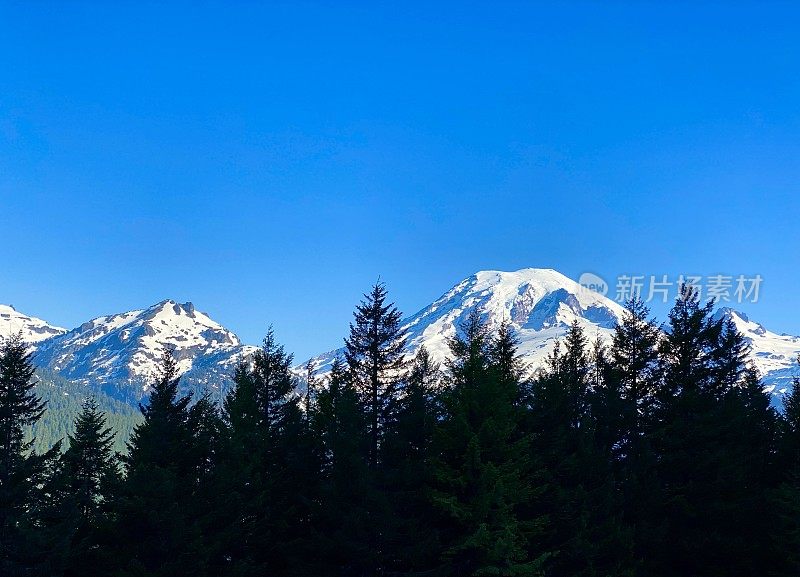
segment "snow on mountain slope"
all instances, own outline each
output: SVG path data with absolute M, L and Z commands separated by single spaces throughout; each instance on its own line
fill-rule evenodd
M 0 304 L 0 338 L 7 338 L 21 332 L 23 340 L 27 343 L 38 343 L 46 339 L 66 333 L 66 329 L 54 326 L 40 319 L 25 315 L 15 310 L 12 306 Z
M 146 309 L 95 318 L 64 334 L 41 343 L 33 358 L 36 363 L 57 372 L 64 377 L 80 383 L 98 383 L 123 394 L 117 396 L 137 398 L 146 392 L 157 370 L 159 361 L 166 346 L 172 347 L 185 385 L 190 383 L 212 386 L 229 379 L 236 361 L 253 348 L 243 346 L 235 334 L 220 325 L 189 303 L 179 304 L 168 299 Z
M 554 270 L 529 268 L 513 272 L 481 271 L 461 282 L 432 304 L 409 318 L 404 324 L 408 332 L 410 350 L 417 350 L 423 343 L 435 358 L 442 360 L 449 354 L 447 340 L 455 335 L 457 327 L 476 309 L 490 328 L 497 328 L 504 320 L 511 323 L 520 341 L 520 352 L 530 364 L 537 365 L 551 349 L 555 339 L 564 335 L 570 324 L 575 320 L 584 328 L 589 338 L 608 335 L 622 314 L 622 307 L 599 294 L 585 289 L 576 282 Z
M 184 390 L 207 390 L 220 394 L 229 386 L 236 362 L 257 348 L 242 344 L 237 336 L 188 303 L 180 304 L 167 299 L 149 308 L 95 318 L 68 332 L 38 319 L 24 315 L 7 306 L 0 305 L 0 338 L 22 330 L 24 339 L 35 346 L 34 362 L 75 382 L 97 386 L 118 399 L 136 403 L 147 393 L 165 346 L 174 348 Z M 492 329 L 505 320 L 511 323 L 520 341 L 519 351 L 531 370 L 540 366 L 573 321 L 577 321 L 589 339 L 608 339 L 624 311 L 618 303 L 589 290 L 554 270 L 529 268 L 513 272 L 481 271 L 460 282 L 434 302 L 402 322 L 408 336 L 408 350 L 411 355 L 423 344 L 439 362 L 449 356 L 448 340 L 475 309 Z M 750 343 L 754 361 L 779 407 L 781 394 L 790 386 L 791 378 L 799 373 L 795 360 L 800 352 L 800 337 L 775 334 L 733 309 L 723 308 L 714 313 L 732 319 Z M 315 357 L 318 370 L 324 376 L 340 349 Z
M 798 374 L 797 360 L 800 353 L 800 337 L 774 333 L 768 330 L 760 324 L 749 319 L 747 315 L 727 307 L 722 307 L 715 314 L 716 318 L 722 317 L 733 320 L 737 329 L 751 345 L 751 359 L 761 373 L 768 390 L 777 395 L 783 394 L 790 388 L 792 378 Z
M 604 339 L 609 337 L 623 310 L 619 304 L 597 293 L 587 289 L 555 270 L 530 268 L 513 272 L 481 271 L 460 282 L 432 304 L 403 321 L 403 326 L 407 332 L 409 353 L 413 354 L 423 344 L 437 361 L 443 361 L 449 355 L 448 340 L 455 335 L 458 327 L 476 309 L 489 327 L 496 327 L 505 320 L 511 323 L 520 341 L 519 352 L 532 369 L 538 367 L 552 350 L 556 339 L 563 337 L 572 322 L 577 321 L 591 341 L 598 336 Z M 325 374 L 336 355 L 341 353 L 341 348 L 317 357 L 316 362 L 320 372 Z
M 591 342 L 596 338 L 609 339 L 618 320 L 622 317 L 623 309 L 620 304 L 592 291 L 554 270 L 529 268 L 513 272 L 481 271 L 462 281 L 429 306 L 404 320 L 402 324 L 408 335 L 408 351 L 412 356 L 423 344 L 437 361 L 445 360 L 449 353 L 448 341 L 475 308 L 490 327 L 496 327 L 505 320 L 510 321 L 519 339 L 519 352 L 530 369 L 538 369 L 552 350 L 556 340 L 563 337 L 572 322 L 577 321 Z M 732 318 L 752 347 L 751 358 L 762 374 L 767 390 L 775 395 L 775 404 L 780 406 L 780 398 L 790 385 L 792 377 L 798 374 L 796 359 L 800 351 L 800 337 L 779 335 L 748 319 L 746 315 L 723 307 L 714 314 Z M 344 353 L 341 348 L 314 358 L 320 375 L 327 373 L 334 358 Z

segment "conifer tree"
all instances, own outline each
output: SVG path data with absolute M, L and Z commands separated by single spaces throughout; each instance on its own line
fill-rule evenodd
M 766 464 L 770 450 L 769 432 L 774 418 L 755 375 L 744 364 L 744 343 L 732 324 L 711 316 L 713 301 L 701 306 L 696 290 L 684 286 L 669 315 L 669 328 L 660 348 L 663 375 L 657 393 L 658 424 L 652 435 L 658 463 L 659 493 L 660 506 L 653 516 L 664 523 L 660 538 L 673 545 L 668 551 L 654 543 L 649 555 L 659 571 L 667 575 L 755 573 L 766 568 L 764 535 L 758 531 L 766 504 L 762 500 L 767 488 Z M 758 446 L 753 444 L 755 438 L 763 439 Z
M 313 461 L 314 457 L 298 396 L 295 392 L 296 380 L 291 371 L 292 358 L 276 340 L 270 328 L 261 347 L 253 356 L 252 363 L 240 363 L 234 376 L 235 386 L 224 399 L 223 414 L 226 426 L 216 481 L 220 498 L 223 529 L 219 535 L 220 547 L 215 564 L 229 573 L 240 575 L 260 575 L 267 567 L 274 576 L 286 575 L 301 569 L 308 560 L 307 549 L 313 499 L 312 490 L 316 473 Z
M 615 328 L 610 351 L 611 355 L 610 361 L 613 368 L 609 377 L 617 382 L 622 398 L 626 405 L 623 416 L 623 429 L 620 441 L 626 446 L 631 446 L 641 439 L 653 414 L 653 407 L 658 376 L 658 346 L 662 331 L 649 317 L 649 310 L 640 299 L 632 299 L 626 303 L 625 311 L 621 320 Z M 626 448 L 622 453 L 629 454 L 634 450 Z
M 321 575 L 341 575 L 368 576 L 375 568 L 374 531 L 373 519 L 370 514 L 373 509 L 373 488 L 368 459 L 367 417 L 364 412 L 350 374 L 341 360 L 337 357 L 333 362 L 326 387 L 319 391 L 311 426 L 321 444 L 321 485 L 322 505 L 318 518 L 319 548 L 316 554 L 325 561 L 319 569 Z
M 254 386 L 264 432 L 268 437 L 279 433 L 287 418 L 287 414 L 293 411 L 298 404 L 296 396 L 292 395 L 296 385 L 296 380 L 290 369 L 292 364 L 293 356 L 286 353 L 282 345 L 277 344 L 272 328 L 270 326 L 260 349 L 253 354 L 253 374 Z
M 291 370 L 293 355 L 286 353 L 282 345 L 278 345 L 270 327 L 260 350 L 253 357 L 253 372 L 257 399 L 262 416 L 265 439 L 262 470 L 263 491 L 256 502 L 258 509 L 253 545 L 257 562 L 276 576 L 296 574 L 309 562 L 310 543 L 308 543 L 314 482 L 313 458 L 301 407 L 301 399 L 296 392 L 297 380 Z M 252 447 L 256 454 L 260 448 Z
M 68 447 L 61 457 L 64 472 L 70 492 L 74 496 L 77 506 L 81 525 L 90 526 L 102 512 L 103 503 L 106 499 L 106 491 L 111 489 L 119 479 L 119 473 L 117 457 L 113 451 L 114 433 L 111 428 L 106 427 L 106 417 L 99 408 L 95 397 L 88 397 L 83 403 L 81 412 L 75 421 L 73 434 L 68 436 Z
M 264 474 L 263 450 L 267 443 L 253 372 L 248 361 L 243 359 L 236 365 L 233 377 L 234 385 L 228 392 L 223 400 L 222 415 L 224 425 L 217 469 L 212 484 L 217 495 L 216 506 L 209 521 L 216 531 L 210 558 L 210 569 L 213 574 L 245 576 L 258 574 L 259 567 L 252 555 L 252 536 L 255 530 L 256 517 L 252 512 L 263 490 Z
M 114 432 L 106 424 L 105 414 L 100 410 L 94 397 L 88 397 L 83 403 L 81 412 L 75 420 L 73 433 L 68 436 L 69 447 L 61 456 L 57 475 L 54 481 L 59 493 L 58 506 L 65 518 L 61 520 L 61 527 L 69 533 L 69 554 L 66 562 L 65 575 L 87 575 L 91 568 L 99 564 L 98 551 L 100 544 L 99 532 L 107 529 L 110 521 L 111 508 L 121 480 L 118 457 L 113 450 Z
M 588 343 L 577 321 L 569 329 L 562 344 L 558 342 L 545 367 L 534 379 L 530 420 L 534 439 L 533 450 L 541 461 L 545 477 L 545 491 L 539 500 L 539 512 L 547 516 L 550 524 L 540 546 L 553 552 L 545 568 L 545 575 L 559 576 L 622 575 L 629 569 L 628 536 L 618 513 L 612 474 L 607 451 L 598 442 L 596 436 L 597 424 L 593 409 L 592 379 L 596 378 L 588 350 Z
M 405 339 L 399 324 L 402 316 L 393 303 L 386 303 L 387 291 L 383 283 L 378 282 L 357 306 L 354 315 L 354 322 L 350 324 L 350 335 L 345 341 L 345 358 L 368 417 L 369 440 L 369 461 L 371 469 L 377 470 L 384 426 L 391 420 L 396 406 L 398 394 L 398 384 L 402 376 Z
M 659 493 L 659 508 L 653 516 L 660 519 L 663 525 L 652 548 L 646 555 L 654 570 L 667 574 L 699 574 L 700 568 L 695 559 L 708 554 L 715 555 L 716 551 L 706 551 L 710 544 L 707 539 L 711 536 L 705 498 L 717 498 L 710 494 L 717 471 L 713 463 L 719 441 L 715 436 L 715 424 L 711 416 L 715 409 L 714 356 L 723 325 L 711 318 L 712 303 L 701 306 L 696 289 L 684 285 L 669 314 L 669 328 L 659 348 L 662 376 L 657 392 L 656 412 L 658 421 L 653 437 L 658 461 Z M 659 542 L 669 542 L 673 546 L 668 550 L 659 546 Z
M 615 479 L 621 500 L 620 507 L 625 522 L 632 532 L 634 564 L 640 568 L 649 556 L 647 549 L 660 543 L 655 511 L 657 495 L 656 459 L 651 443 L 650 433 L 654 425 L 656 396 L 660 375 L 658 346 L 662 335 L 660 327 L 649 316 L 649 310 L 640 299 L 632 299 L 625 303 L 625 311 L 613 334 L 608 363 L 598 395 L 606 399 L 606 405 L 616 407 L 598 418 L 598 426 L 609 431 L 603 443 L 614 465 Z
M 428 494 L 433 483 L 432 456 L 433 437 L 439 413 L 437 393 L 439 388 L 440 368 L 423 346 L 417 352 L 404 383 L 403 395 L 399 400 L 396 417 L 390 425 L 383 450 L 386 481 L 384 487 L 390 506 L 386 542 L 389 553 L 387 573 L 416 574 L 434 568 L 438 553 L 438 537 L 435 526 L 435 518 L 431 515 Z
M 198 486 L 205 480 L 198 475 L 202 465 L 198 462 L 194 434 L 190 424 L 190 396 L 179 396 L 179 378 L 177 364 L 171 350 L 166 348 L 147 403 L 139 406 L 145 420 L 135 428 L 128 445 L 128 453 L 123 460 L 126 476 L 116 503 L 114 529 L 106 546 L 115 575 L 146 575 L 150 576 L 201 575 L 205 565 L 207 552 L 201 532 L 199 504 L 196 499 Z
M 780 474 L 778 487 L 770 492 L 770 509 L 773 515 L 772 547 L 768 550 L 779 563 L 775 574 L 789 576 L 797 573 L 800 563 L 800 377 L 794 377 L 789 393 L 784 398 L 784 410 L 780 420 L 780 431 L 779 452 Z
M 312 404 L 318 388 L 318 381 L 316 373 L 316 363 L 314 359 L 309 359 L 305 366 L 305 392 L 303 402 L 303 407 L 307 425 L 309 427 L 312 413 Z
M 387 553 L 383 542 L 389 529 L 385 526 L 389 516 L 385 490 L 386 474 L 381 460 L 386 432 L 396 415 L 400 393 L 399 386 L 404 375 L 404 361 L 405 337 L 400 327 L 401 313 L 393 304 L 387 302 L 387 291 L 383 283 L 377 282 L 357 306 L 350 327 L 350 334 L 345 340 L 344 354 L 350 376 L 358 393 L 363 413 L 367 419 L 367 454 L 369 467 L 368 514 L 371 528 L 369 548 L 371 565 L 369 572 L 377 574 L 383 572 Z
M 800 376 L 795 376 L 792 380 L 792 385 L 788 393 L 783 400 L 783 406 L 784 408 L 781 420 L 781 435 L 780 450 L 782 461 L 782 469 L 786 471 L 791 470 L 793 466 L 800 466 Z M 800 369 L 800 357 L 799 356 L 796 363 Z
M 536 575 L 545 555 L 531 549 L 531 540 L 542 522 L 537 518 L 520 518 L 521 512 L 535 491 L 531 481 L 536 478 L 530 468 L 530 449 L 527 437 L 518 435 L 521 412 L 519 402 L 521 384 L 508 377 L 514 368 L 493 364 L 493 351 L 497 350 L 477 312 L 473 312 L 457 336 L 450 343 L 453 358 L 448 364 L 447 388 L 442 394 L 443 415 L 435 439 L 435 484 L 431 493 L 434 504 L 441 513 L 440 529 L 443 551 L 440 561 L 440 571 L 445 575 Z M 505 360 L 515 358 L 514 350 L 509 350 Z
M 44 492 L 44 487 L 60 448 L 60 442 L 44 454 L 36 454 L 32 449 L 35 440 L 25 441 L 25 428 L 36 423 L 44 413 L 46 405 L 35 392 L 35 369 L 31 362 L 30 353 L 20 333 L 0 342 L 0 574 L 13 575 L 45 574 L 50 570 L 53 554 L 49 537 L 42 522 L 43 511 L 47 504 L 48 497 Z

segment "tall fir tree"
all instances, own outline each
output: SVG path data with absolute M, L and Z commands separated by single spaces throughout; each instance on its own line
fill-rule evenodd
M 220 495 L 222 519 L 217 523 L 225 527 L 218 536 L 220 544 L 215 565 L 223 573 L 237 575 L 260 575 L 267 569 L 275 576 L 299 574 L 307 565 L 311 518 L 316 472 L 313 449 L 309 441 L 309 433 L 296 390 L 297 382 L 291 370 L 292 358 L 276 340 L 270 327 L 261 347 L 253 356 L 251 363 L 241 362 L 234 375 L 235 386 L 224 399 L 223 410 L 225 431 L 216 481 Z
M 352 381 L 358 391 L 363 413 L 367 418 L 367 455 L 370 472 L 368 505 L 369 524 L 372 528 L 369 547 L 371 568 L 370 573 L 379 574 L 385 571 L 385 559 L 388 555 L 384 543 L 388 530 L 389 508 L 385 492 L 386 474 L 381 460 L 386 433 L 396 415 L 400 393 L 399 389 L 404 373 L 404 356 L 406 340 L 400 326 L 401 314 L 394 304 L 387 302 L 388 293 L 384 284 L 378 281 L 356 307 L 349 335 L 345 340 L 344 354 Z
M 98 550 L 101 543 L 100 532 L 107 530 L 111 521 L 111 510 L 121 479 L 119 458 L 113 449 L 114 433 L 107 423 L 105 414 L 100 410 L 95 397 L 88 397 L 83 403 L 81 412 L 75 420 L 73 433 L 68 436 L 68 448 L 61 456 L 57 475 L 54 483 L 58 488 L 58 506 L 64 516 L 61 524 L 69 535 L 69 555 L 65 562 L 65 575 L 72 576 L 95 574 L 94 570 L 101 562 Z
M 440 413 L 438 398 L 441 370 L 424 346 L 417 351 L 404 383 L 402 396 L 399 400 L 396 418 L 390 424 L 383 450 L 386 482 L 384 486 L 390 505 L 386 541 L 388 574 L 422 574 L 436 566 L 439 542 L 434 518 L 430 513 L 429 492 L 433 482 L 432 455 L 434 433 Z
M 25 441 L 25 428 L 35 424 L 44 414 L 46 404 L 35 392 L 35 371 L 27 345 L 23 341 L 20 333 L 0 342 L 0 575 L 47 575 L 56 567 L 53 537 L 43 524 L 43 516 L 49 500 L 45 487 L 60 449 L 60 443 L 43 454 L 37 454 L 32 450 L 34 439 Z
M 648 556 L 653 564 L 650 575 L 699 575 L 752 574 L 767 569 L 770 560 L 762 554 L 767 548 L 761 531 L 767 480 L 765 463 L 770 451 L 769 433 L 774 418 L 755 375 L 744 366 L 744 342 L 733 325 L 711 315 L 713 301 L 701 305 L 698 290 L 684 285 L 669 315 L 669 327 L 660 347 L 662 376 L 657 393 L 656 411 L 658 422 L 652 434 L 658 464 L 659 506 L 654 516 L 662 522 L 661 538 L 672 546 L 668 549 L 655 543 Z M 755 447 L 751 438 L 762 438 L 761 444 Z
M 297 392 L 298 382 L 291 368 L 293 359 L 276 340 L 270 327 L 259 351 L 254 354 L 253 371 L 258 404 L 260 409 L 266 442 L 263 448 L 263 491 L 256 502 L 259 510 L 254 540 L 257 562 L 276 576 L 301 574 L 309 561 L 311 507 L 313 499 L 314 475 L 313 456 L 308 439 L 301 406 L 301 398 Z M 259 447 L 252 447 L 257 453 Z
M 619 492 L 621 512 L 625 522 L 632 532 L 632 565 L 638 571 L 643 571 L 649 556 L 648 550 L 660 542 L 659 525 L 655 511 L 657 495 L 656 457 L 651 444 L 650 433 L 653 427 L 655 416 L 656 393 L 660 377 L 659 348 L 663 330 L 649 316 L 650 312 L 641 299 L 635 298 L 625 303 L 625 311 L 613 334 L 607 367 L 603 372 L 604 377 L 595 397 L 604 398 L 606 406 L 615 408 L 598 417 L 598 426 L 607 432 L 604 444 L 614 467 L 616 484 Z
M 359 392 L 368 418 L 369 440 L 369 464 L 374 471 L 378 468 L 381 442 L 385 425 L 391 420 L 397 405 L 398 385 L 403 375 L 405 337 L 400 326 L 402 315 L 393 303 L 387 303 L 387 291 L 384 283 L 378 282 L 357 306 L 354 315 L 354 322 L 350 324 L 350 335 L 345 341 L 345 357 L 355 385 Z
M 375 564 L 373 503 L 374 489 L 368 458 L 367 418 L 350 374 L 341 360 L 337 357 L 333 362 L 326 386 L 319 391 L 312 421 L 312 428 L 321 445 L 321 507 L 317 521 L 319 536 L 317 556 L 324 561 L 319 569 L 320 575 L 366 577 L 374 575 Z
M 435 436 L 434 486 L 431 492 L 433 503 L 442 516 L 439 524 L 442 543 L 439 571 L 444 575 L 537 575 L 545 555 L 531 548 L 532 538 L 542 526 L 540 518 L 522 518 L 521 514 L 536 491 L 532 481 L 537 477 L 531 469 L 529 438 L 517 434 L 522 415 L 519 402 L 521 384 L 511 377 L 513 367 L 495 364 L 493 354 L 503 348 L 492 341 L 477 312 L 473 312 L 457 336 L 450 343 L 453 358 L 448 364 L 448 376 L 442 396 L 443 413 Z M 515 354 L 511 346 L 502 358 L 513 362 Z
M 610 349 L 612 370 L 608 377 L 616 381 L 621 397 L 625 404 L 622 420 L 622 428 L 620 439 L 625 454 L 633 452 L 633 445 L 642 438 L 653 415 L 653 408 L 659 373 L 658 348 L 662 330 L 649 317 L 649 310 L 640 299 L 632 299 L 626 303 L 625 311 L 621 320 L 615 328 Z
M 545 568 L 545 574 L 551 576 L 573 576 L 626 575 L 630 569 L 629 538 L 618 512 L 612 472 L 607 451 L 597 439 L 597 419 L 593 412 L 593 380 L 597 378 L 583 331 L 576 321 L 569 329 L 563 343 L 557 343 L 545 367 L 533 380 L 530 422 L 534 440 L 533 450 L 542 462 L 546 490 L 539 500 L 537 511 L 547 517 L 550 524 L 540 546 L 553 552 Z
M 233 377 L 234 385 L 223 398 L 222 415 L 224 426 L 219 457 L 219 463 L 212 484 L 217 495 L 216 506 L 212 512 L 211 524 L 216 528 L 210 558 L 210 572 L 223 576 L 244 576 L 257 574 L 260 569 L 252 554 L 252 536 L 255 530 L 256 516 L 252 513 L 263 489 L 264 475 L 264 465 L 263 450 L 267 443 L 254 375 L 249 362 L 243 359 L 236 365 Z
M 122 576 L 168 576 L 178 574 L 190 576 L 203 575 L 207 560 L 207 548 L 203 540 L 201 522 L 201 504 L 197 499 L 197 488 L 206 481 L 201 474 L 204 464 L 198 460 L 199 450 L 191 425 L 190 396 L 179 396 L 179 376 L 177 363 L 170 349 L 165 348 L 157 378 L 152 387 L 148 401 L 140 406 L 144 421 L 135 428 L 128 444 L 128 452 L 123 461 L 126 476 L 115 504 L 115 522 L 105 547 L 109 554 L 110 573 Z

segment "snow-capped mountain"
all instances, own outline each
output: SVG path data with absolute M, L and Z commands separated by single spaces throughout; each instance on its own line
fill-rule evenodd
M 409 349 L 416 350 L 423 344 L 436 359 L 443 360 L 448 354 L 448 339 L 455 335 L 456 329 L 476 309 L 490 328 L 498 327 L 504 320 L 510 322 L 520 342 L 519 352 L 531 366 L 539 365 L 552 349 L 556 339 L 564 335 L 568 327 L 576 320 L 590 339 L 609 336 L 624 311 L 619 304 L 583 287 L 555 270 L 530 268 L 513 272 L 481 271 L 461 282 L 430 305 L 409 318 L 404 324 L 408 334 Z
M 196 310 L 192 303 L 179 304 L 169 299 L 145 309 L 95 318 L 70 331 L 40 343 L 34 356 L 34 362 L 78 383 L 99 385 L 116 396 L 132 400 L 140 398 L 147 390 L 155 374 L 165 347 L 173 348 L 184 386 L 188 388 L 219 387 L 227 383 L 237 360 L 252 348 L 243 345 L 235 334 L 214 321 L 206 314 Z
M 455 335 L 459 326 L 476 309 L 489 327 L 497 327 L 504 321 L 510 322 L 519 340 L 519 351 L 526 363 L 532 368 L 538 367 L 552 350 L 556 340 L 564 335 L 573 321 L 577 321 L 589 339 L 608 338 L 624 310 L 620 305 L 596 292 L 589 290 L 555 270 L 529 268 L 514 272 L 492 271 L 481 271 L 462 281 L 430 305 L 403 321 L 403 326 L 408 336 L 408 352 L 413 355 L 423 344 L 434 359 L 441 362 L 449 355 L 448 340 Z M 338 349 L 321 355 L 315 359 L 321 373 L 325 373 L 335 357 L 342 352 Z
M 596 338 L 608 340 L 624 311 L 620 304 L 583 286 L 554 270 L 529 268 L 513 272 L 481 271 L 460 282 L 436 301 L 401 322 L 408 335 L 408 351 L 412 356 L 423 344 L 436 360 L 441 361 L 448 357 L 448 341 L 475 308 L 490 327 L 495 327 L 505 320 L 511 323 L 519 340 L 519 352 L 531 370 L 538 368 L 552 350 L 556 340 L 563 337 L 573 321 L 577 321 L 591 342 Z M 796 360 L 800 352 L 800 337 L 779 335 L 748 319 L 746 315 L 728 308 L 721 308 L 715 314 L 732 318 L 739 329 L 751 344 L 753 361 L 762 374 L 767 389 L 776 395 L 776 404 L 791 382 L 791 378 L 798 373 Z M 314 360 L 320 374 L 326 374 L 335 356 L 344 354 L 341 348 L 318 356 Z
M 38 318 L 25 315 L 15 310 L 13 306 L 0 304 L 0 338 L 6 338 L 21 333 L 24 341 L 33 344 L 38 343 L 46 339 L 66 333 L 66 329 L 54 326 Z
M 35 348 L 34 362 L 74 382 L 100 388 L 120 400 L 135 402 L 147 393 L 165 346 L 173 347 L 185 390 L 208 390 L 219 393 L 229 387 L 235 363 L 257 348 L 242 344 L 236 335 L 188 303 L 181 304 L 167 300 L 145 309 L 99 317 L 69 331 L 18 312 L 11 307 L 0 304 L 0 338 L 22 331 L 23 338 Z M 448 340 L 475 309 L 491 328 L 505 321 L 511 322 L 520 342 L 519 351 L 531 371 L 540 366 L 574 320 L 581 324 L 589 340 L 609 338 L 624 310 L 618 303 L 586 288 L 554 270 L 529 268 L 513 272 L 481 271 L 460 282 L 434 302 L 402 322 L 408 336 L 408 351 L 411 356 L 424 344 L 435 359 L 442 361 L 449 355 Z M 775 394 L 776 405 L 798 371 L 795 360 L 800 352 L 800 337 L 774 334 L 742 313 L 722 307 L 715 314 L 730 318 L 751 344 L 753 361 L 762 373 L 766 386 Z M 326 374 L 339 349 L 320 355 L 314 359 L 319 373 Z

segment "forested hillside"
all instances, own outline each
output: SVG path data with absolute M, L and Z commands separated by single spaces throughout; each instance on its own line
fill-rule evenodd
M 509 323 L 492 330 L 475 311 L 449 340 L 448 360 L 439 365 L 423 346 L 411 362 L 404 358 L 406 336 L 384 286 L 377 283 L 357 306 L 342 355 L 332 361 L 329 375 L 319 379 L 311 362 L 305 379 L 296 378 L 292 359 L 270 331 L 249 362 L 237 365 L 233 386 L 218 405 L 211 396 L 182 395 L 177 360 L 167 348 L 124 455 L 114 452 L 114 427 L 129 427 L 133 418 L 112 402 L 80 393 L 54 396 L 46 374 L 37 379 L 26 345 L 17 337 L 3 342 L 0 354 L 0 575 L 55 576 L 371 577 L 376 576 L 717 577 L 749 575 L 795 577 L 800 571 L 800 380 L 796 378 L 781 415 L 771 407 L 757 371 L 748 362 L 748 344 L 730 319 L 712 314 L 712 303 L 702 304 L 694 289 L 683 287 L 662 331 L 641 301 L 629 301 L 608 345 L 590 338 L 576 321 L 533 377 L 528 378 Z M 51 439 L 69 433 L 64 445 L 46 450 L 50 442 L 24 440 L 26 427 Z M 67 408 L 76 416 L 71 427 L 64 416 L 48 421 L 47 414 Z
M 42 453 L 49 449 L 60 440 L 66 441 L 68 435 L 73 431 L 74 423 L 87 396 L 92 396 L 96 399 L 99 409 L 105 413 L 108 424 L 116 433 L 113 448 L 122 453 L 135 425 L 142 421 L 140 412 L 131 405 L 112 398 L 99 389 L 81 384 L 75 384 L 53 372 L 43 368 L 37 368 L 35 380 L 36 384 L 34 390 L 47 404 L 47 409 L 40 420 L 30 427 L 29 434 L 34 440 L 33 448 L 37 453 Z

